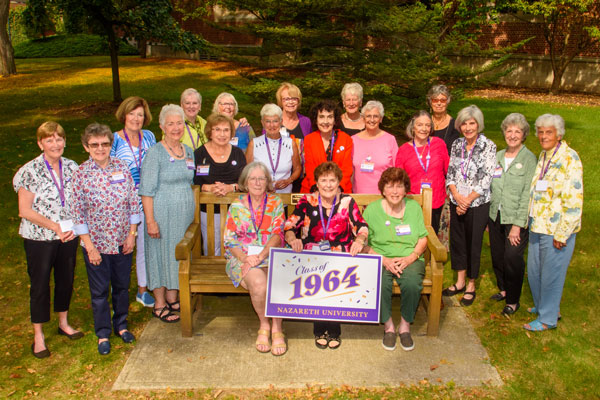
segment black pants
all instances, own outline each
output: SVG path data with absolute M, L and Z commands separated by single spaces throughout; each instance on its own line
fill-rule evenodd
M 477 279 L 479 275 L 481 251 L 484 231 L 489 218 L 489 210 L 490 204 L 486 203 L 476 207 L 470 207 L 465 214 L 459 216 L 457 213 L 457 206 L 450 202 L 450 248 L 452 269 L 458 271 L 466 270 L 468 279 Z
M 443 207 L 443 204 L 441 207 L 432 209 L 432 227 L 437 235 L 439 231 L 441 219 L 441 215 Z
M 313 332 L 315 336 L 321 336 L 327 332 L 330 337 L 339 337 L 341 334 L 341 324 L 336 321 L 315 321 L 313 327 Z
M 500 291 L 506 291 L 506 304 L 515 304 L 519 303 L 523 283 L 525 267 L 524 252 L 527 247 L 529 238 L 528 229 L 520 228 L 520 244 L 514 247 L 507 238 L 512 227 L 512 224 L 501 224 L 501 215 L 498 211 L 495 222 L 490 218 L 488 222 L 492 263 L 497 282 L 497 285 Z
M 54 295 L 54 312 L 68 312 L 73 289 L 74 273 L 76 261 L 76 254 L 79 238 L 64 243 L 59 240 L 43 241 L 24 239 L 24 245 L 27 262 L 27 269 L 30 279 L 30 314 L 32 323 L 44 323 L 50 321 L 50 281 L 51 271 L 54 267 L 54 280 L 55 284 Z

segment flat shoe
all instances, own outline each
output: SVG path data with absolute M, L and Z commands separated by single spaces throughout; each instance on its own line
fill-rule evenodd
M 80 331 L 75 331 L 74 333 L 70 334 L 67 333 L 59 327 L 58 328 L 58 334 L 61 335 L 68 337 L 71 340 L 76 340 L 82 338 L 84 335 L 84 333 Z
M 271 352 L 274 356 L 280 356 L 284 355 L 287 351 L 288 346 L 287 345 L 287 339 L 284 333 L 282 332 L 273 332 L 272 335 L 272 340 L 274 339 L 278 339 L 283 338 L 285 343 L 273 344 L 272 343 Z M 283 349 L 285 350 L 281 353 L 275 353 L 274 350 L 277 349 Z
M 547 330 L 555 329 L 556 327 L 557 326 L 547 325 L 542 323 L 538 320 L 537 319 L 527 324 L 523 325 L 523 328 L 529 331 L 539 332 Z
M 505 298 L 507 297 L 500 292 L 498 292 L 490 297 L 491 300 L 500 301 L 507 299 Z
M 340 337 L 329 337 L 328 340 L 328 344 L 327 346 L 328 348 L 333 350 L 338 348 L 342 345 L 341 344 L 342 341 Z M 337 342 L 337 344 L 332 345 L 331 342 Z
M 389 351 L 391 351 L 395 350 L 396 346 L 396 339 L 397 337 L 395 332 L 385 332 L 383 337 L 382 344 L 383 348 Z
M 472 292 L 465 292 L 464 295 L 471 295 L 472 296 L 471 299 L 465 299 L 465 297 L 463 296 L 460 301 L 460 304 L 464 306 L 468 306 L 472 305 L 476 297 L 476 292 L 474 291 Z
M 505 306 L 502 311 L 502 314 L 507 315 L 511 315 L 515 313 L 519 310 L 521 304 L 517 303 L 515 308 L 514 309 L 508 305 L 505 305 Z
M 39 359 L 47 358 L 50 357 L 51 354 L 47 348 L 39 352 L 35 352 L 34 349 L 35 344 L 34 342 L 31 346 L 31 349 L 33 356 Z
M 456 295 L 457 294 L 465 291 L 466 287 L 466 285 L 462 287 L 464 288 L 459 289 L 455 286 L 457 285 L 453 285 L 447 288 L 442 291 L 442 295 L 447 297 Z
M 117 332 L 117 336 L 121 337 L 122 341 L 125 343 L 131 343 L 135 341 L 135 337 L 130 331 L 126 330 L 121 334 L 118 334 Z
M 268 340 L 258 340 L 258 337 L 255 343 L 256 350 L 261 353 L 267 353 L 271 351 L 271 345 Z M 268 330 L 263 329 L 259 329 L 257 333 L 260 335 L 266 336 L 268 338 L 270 335 L 270 331 Z M 258 346 L 266 346 L 266 350 L 260 350 Z
M 528 309 L 527 307 L 527 312 L 534 314 L 538 314 L 537 309 L 536 307 L 529 307 Z M 561 318 L 560 312 L 557 319 L 557 320 L 561 320 L 562 316 Z
M 414 349 L 414 343 L 411 336 L 410 332 L 399 333 L 401 346 L 405 351 L 410 351 Z
M 111 350 L 111 346 L 109 341 L 107 340 L 108 341 L 99 342 L 98 345 L 98 351 L 100 355 L 107 355 L 109 354 Z
M 315 336 L 315 346 L 320 349 L 326 349 L 328 346 L 328 338 L 326 334 L 323 334 L 319 336 Z M 319 343 L 319 340 L 324 340 L 325 342 L 325 344 L 323 344 Z

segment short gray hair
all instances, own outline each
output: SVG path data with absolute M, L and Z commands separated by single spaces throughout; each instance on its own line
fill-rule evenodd
M 445 96 L 447 99 L 447 103 L 445 104 L 449 105 L 451 101 L 452 97 L 452 96 L 449 89 L 445 85 L 441 84 L 437 85 L 435 85 L 431 87 L 426 96 L 426 99 L 429 106 L 431 106 L 431 99 L 437 97 L 441 95 Z
M 202 102 L 202 97 L 201 95 L 196 89 L 192 88 L 187 88 L 182 92 L 180 100 L 180 103 L 183 103 L 186 98 L 190 96 L 196 96 L 201 106 Z
M 234 104 L 234 116 L 237 115 L 237 114 L 239 110 L 237 101 L 233 95 L 227 92 L 221 92 L 217 97 L 213 105 L 212 112 L 215 113 L 219 113 L 218 105 L 223 99 L 228 97 L 232 99 Z
M 81 137 L 82 144 L 87 147 L 90 139 L 93 137 L 107 137 L 112 145 L 114 138 L 113 133 L 108 125 L 95 122 L 90 124 L 85 128 L 84 132 Z
M 259 161 L 253 161 L 245 166 L 240 175 L 238 182 L 238 186 L 240 191 L 244 192 L 248 192 L 248 184 L 247 186 L 249 176 L 252 171 L 257 168 L 262 170 L 264 174 L 267 179 L 267 185 L 266 192 L 274 192 L 273 180 L 271 174 L 269 170 L 265 164 Z
M 506 130 L 511 126 L 517 126 L 523 133 L 523 137 L 522 142 L 524 142 L 528 135 L 530 130 L 530 126 L 527 121 L 524 115 L 519 113 L 512 113 L 507 115 L 501 124 L 501 129 L 504 136 Z
M 413 133 L 415 121 L 417 119 L 424 116 L 428 118 L 430 120 L 431 124 L 429 135 L 431 135 L 434 131 L 433 123 L 431 115 L 426 111 L 424 110 L 420 110 L 413 115 L 410 122 L 409 123 L 406 128 L 406 136 L 411 139 L 415 138 L 414 137 L 414 133 Z
M 467 121 L 474 118 L 478 126 L 478 133 L 481 133 L 485 129 L 484 122 L 484 117 L 482 111 L 475 105 L 470 105 L 460 110 L 456 118 L 455 123 L 455 129 L 462 133 L 460 129 L 461 125 Z
M 367 112 L 372 109 L 377 109 L 382 119 L 384 116 L 384 108 L 382 103 L 378 101 L 374 100 L 369 100 L 366 104 L 361 110 L 361 114 L 363 115 Z
M 281 119 L 283 114 L 282 109 L 277 105 L 272 103 L 268 103 L 263 106 L 260 112 L 261 120 L 269 116 L 276 116 L 280 118 Z
M 351 95 L 356 95 L 362 102 L 363 96 L 363 89 L 361 85 L 358 83 L 354 82 L 352 83 L 348 83 L 344 85 L 341 92 L 341 96 L 342 100 L 344 100 L 346 95 L 350 94 Z
M 551 126 L 555 128 L 559 139 L 562 139 L 565 133 L 565 121 L 560 115 L 556 114 L 551 114 L 547 113 L 542 115 L 537 118 L 535 123 L 536 131 L 536 137 L 537 135 L 537 129 L 540 127 L 549 127 Z
M 159 115 L 159 123 L 161 127 L 164 126 L 165 122 L 167 116 L 172 115 L 179 115 L 182 119 L 182 121 L 185 121 L 185 114 L 183 110 L 179 105 L 172 104 L 168 104 L 164 106 L 163 106 Z

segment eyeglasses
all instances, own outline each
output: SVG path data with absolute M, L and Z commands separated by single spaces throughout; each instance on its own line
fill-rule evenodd
M 286 102 L 295 102 L 293 103 L 299 102 L 299 98 L 297 97 L 286 97 L 281 99 L 283 100 L 281 101 Z
M 434 104 L 445 104 L 447 102 L 447 98 L 433 98 L 432 100 L 431 98 L 431 103 Z
M 90 143 L 89 142 L 88 147 L 92 149 L 97 149 L 100 147 L 107 149 L 111 147 L 111 143 L 109 142 L 103 142 L 101 143 Z
M 223 103 L 219 102 L 219 106 L 220 105 L 224 107 L 233 107 L 231 108 L 235 107 L 235 103 L 230 102 L 226 103 Z
M 248 178 L 248 181 L 253 182 L 263 183 L 267 181 L 267 178 L 265 177 L 252 177 Z

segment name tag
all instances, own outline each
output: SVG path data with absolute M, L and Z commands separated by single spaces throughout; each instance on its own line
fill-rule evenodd
M 210 165 L 198 165 L 196 168 L 196 175 L 199 176 L 208 176 L 209 174 Z
M 329 251 L 331 250 L 331 246 L 329 242 L 330 241 L 324 240 L 319 243 L 319 247 L 321 251 Z
M 186 165 L 188 169 L 193 170 L 195 169 L 195 164 L 193 159 L 188 158 L 187 160 L 186 158 Z
M 429 181 L 422 181 L 421 184 L 421 193 L 424 191 L 422 190 L 428 188 L 431 189 L 432 187 L 432 183 Z
M 72 231 L 74 226 L 73 221 L 70 219 L 66 220 L 63 220 L 59 221 L 59 225 L 61 230 L 63 233 L 66 232 Z
M 238 138 L 239 139 L 238 137 L 235 137 L 231 139 L 229 143 L 234 146 L 238 146 L 238 140 L 239 142 Z
M 493 176 L 493 178 L 500 178 L 502 175 L 503 170 L 501 166 L 497 166 L 495 169 Z
M 459 184 L 457 188 L 458 191 L 460 195 L 464 196 L 468 196 L 471 192 L 472 191 L 470 186 L 465 184 Z
M 258 255 L 263 249 L 264 248 L 263 246 L 249 245 L 248 248 L 248 256 L 254 255 Z
M 125 181 L 125 177 L 123 172 L 119 171 L 118 171 L 111 174 L 110 183 L 114 184 L 116 183 L 120 183 Z
M 410 235 L 411 233 L 410 225 L 404 224 L 406 225 L 398 225 L 395 227 L 396 235 L 399 236 Z
M 538 180 L 536 183 L 536 185 L 535 190 L 539 192 L 546 192 L 548 188 L 549 182 L 546 180 Z
M 374 163 L 365 161 L 366 162 L 362 162 L 360 166 L 360 170 L 363 172 L 372 173 L 374 170 Z

